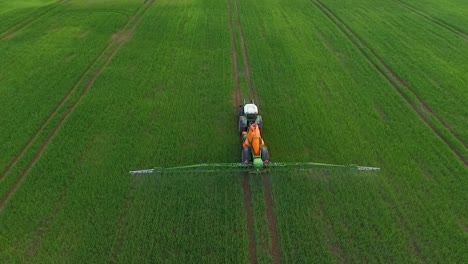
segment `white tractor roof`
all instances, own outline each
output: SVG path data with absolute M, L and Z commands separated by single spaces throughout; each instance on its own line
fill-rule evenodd
M 246 104 L 244 107 L 244 113 L 247 114 L 258 114 L 258 109 L 256 105 L 254 104 Z

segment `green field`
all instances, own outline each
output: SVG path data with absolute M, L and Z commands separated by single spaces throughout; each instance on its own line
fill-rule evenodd
M 468 4 L 459 0 L 358 0 L 343 1 L 331 0 L 98 0 L 92 1 L 0 0 L 0 262 L 5 263 L 117 263 L 322 263 L 326 262 L 463 263 L 468 261 L 468 59 Z M 263 137 L 269 148 L 271 162 L 308 161 L 381 167 L 380 172 L 361 172 L 345 169 L 272 170 L 265 174 L 227 171 L 130 175 L 129 170 L 207 163 L 239 162 L 237 108 L 241 99 L 252 97 L 257 101 L 264 123 Z

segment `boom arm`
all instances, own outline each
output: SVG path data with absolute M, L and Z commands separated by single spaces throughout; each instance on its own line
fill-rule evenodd
M 169 172 L 185 173 L 192 172 L 213 172 L 231 170 L 233 171 L 238 170 L 243 170 L 251 172 L 262 172 L 273 171 L 277 169 L 304 170 L 320 167 L 327 168 L 333 168 L 338 169 L 338 168 L 355 170 L 362 171 L 379 171 L 381 168 L 353 165 L 341 165 L 321 163 L 307 162 L 291 162 L 287 163 L 270 163 L 268 168 L 253 170 L 245 166 L 245 164 L 239 163 L 207 163 L 173 167 L 165 168 L 157 168 L 141 170 L 130 171 L 129 173 L 133 175 L 147 174 Z

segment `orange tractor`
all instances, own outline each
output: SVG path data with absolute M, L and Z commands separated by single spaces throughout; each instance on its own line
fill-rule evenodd
M 242 147 L 241 158 L 242 165 L 252 165 L 256 170 L 268 166 L 269 160 L 268 150 L 261 136 L 262 122 L 262 117 L 258 113 L 258 108 L 252 99 L 251 103 L 245 103 L 239 106 L 239 130 L 241 138 Z

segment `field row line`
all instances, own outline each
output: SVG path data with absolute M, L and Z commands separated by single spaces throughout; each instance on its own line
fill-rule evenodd
M 393 189 L 394 187 L 390 185 L 387 181 L 383 181 L 384 189 L 388 191 L 388 198 L 383 198 L 384 196 L 382 194 L 382 198 L 386 200 L 388 199 L 387 203 L 393 205 L 394 209 L 393 213 L 394 217 L 400 228 L 402 230 L 406 233 L 407 237 L 407 246 L 410 250 L 412 254 L 416 256 L 422 263 L 427 263 L 427 260 L 421 252 L 421 248 L 420 243 L 417 238 L 417 233 L 414 229 L 410 224 L 408 217 L 402 209 L 403 207 L 396 196 L 395 198 L 395 193 Z
M 264 195 L 266 210 L 267 219 L 268 223 L 270 237 L 271 245 L 270 253 L 272 257 L 272 262 L 275 264 L 281 263 L 280 248 L 278 232 L 276 221 L 276 217 L 273 208 L 273 198 L 271 184 L 271 180 L 270 176 L 267 172 L 263 172 L 261 176 L 262 178 L 262 182 L 264 190 Z
M 257 103 L 259 101 L 258 100 L 252 80 L 247 49 L 246 47 L 245 40 L 239 13 L 237 0 L 233 0 L 235 13 L 236 15 L 236 19 L 237 27 L 239 31 L 241 44 L 241 49 L 243 58 L 244 66 L 244 71 L 247 82 L 247 84 L 249 91 L 249 99 L 253 98 Z
M 65 3 L 71 1 L 69 0 L 60 0 L 56 2 L 38 10 L 35 15 L 33 15 L 30 17 L 26 19 L 21 21 L 9 28 L 4 31 L 0 34 L 0 41 L 11 37 L 21 30 L 25 28 L 30 25 L 61 5 Z
M 271 244 L 270 253 L 273 263 L 280 263 L 280 250 L 276 219 L 273 208 L 273 198 L 271 190 L 271 186 L 269 181 L 270 177 L 269 173 L 262 173 L 262 179 L 267 217 Z M 244 67 L 251 98 L 255 98 L 254 99 L 257 105 L 259 103 L 259 99 L 256 93 L 254 84 L 253 84 L 251 76 L 251 72 L 249 62 L 248 51 L 246 45 L 240 16 L 238 6 L 238 1 L 234 0 L 235 9 L 237 18 L 237 22 L 240 34 L 241 44 L 244 61 Z
M 64 208 L 66 191 L 62 191 L 59 196 L 59 199 L 55 201 L 53 206 L 46 218 L 42 220 L 37 229 L 33 232 L 32 239 L 29 245 L 26 250 L 25 255 L 27 262 L 32 262 L 41 248 L 44 238 L 49 231 L 54 225 L 58 217 L 60 212 Z
M 123 204 L 120 212 L 117 227 L 118 225 L 117 231 L 116 238 L 110 251 L 109 252 L 109 263 L 118 263 L 118 260 L 124 246 L 127 235 L 128 230 L 129 216 L 131 213 L 130 211 L 133 207 L 132 203 L 135 196 L 136 189 L 137 187 L 133 177 L 132 178 L 132 182 L 130 186 L 130 190 L 128 190 L 123 198 Z M 145 0 L 144 4 L 148 1 Z
M 4 179 L 11 171 L 12 169 L 30 148 L 33 142 L 37 141 L 42 132 L 46 133 L 45 129 L 48 124 L 59 115 L 60 110 L 65 104 L 70 102 L 71 104 L 58 121 L 49 133 L 23 171 L 6 193 L 4 197 L 0 200 L 0 210 L 2 210 L 13 194 L 30 171 L 39 159 L 63 124 L 85 96 L 96 79 L 122 46 L 127 42 L 137 25 L 140 19 L 153 4 L 156 0 L 152 0 L 149 4 L 144 4 L 136 11 L 135 15 L 129 18 L 126 23 L 116 37 L 113 37 L 104 49 L 88 67 L 80 78 L 71 88 L 54 109 L 36 132 L 10 163 L 5 171 L 0 176 L 0 181 Z M 81 93 L 75 92 L 84 81 L 85 85 Z M 78 96 L 72 104 L 70 99 L 73 94 Z
M 233 23 L 231 5 L 231 0 L 227 0 L 228 11 L 229 23 L 230 34 L 231 46 L 231 59 L 233 66 L 233 77 L 234 81 L 235 97 L 235 107 L 239 106 L 241 102 L 241 94 L 239 77 L 237 61 L 237 53 L 235 45 L 235 37 Z M 236 111 L 237 113 L 237 108 Z
M 430 15 L 400 0 L 391 0 L 398 4 L 402 6 L 412 12 L 436 24 L 445 29 L 450 31 L 463 38 L 468 41 L 468 34 L 454 26 L 440 19 L 433 17 Z
M 268 174 L 263 173 L 262 178 L 267 217 L 271 244 L 270 253 L 273 263 L 280 263 L 280 249 L 272 198 L 271 187 Z M 245 210 L 247 227 L 249 260 L 250 263 L 257 263 L 256 248 L 254 225 L 252 201 L 252 194 L 250 186 L 250 174 L 244 171 L 242 185 L 244 209 Z M 249 92 L 249 96 L 254 99 L 257 104 L 259 102 L 252 79 L 250 68 L 247 48 L 245 43 L 245 39 L 242 27 L 237 0 L 233 0 L 237 27 L 240 37 L 240 43 L 244 66 L 244 73 L 247 80 L 247 85 Z M 227 0 L 229 16 L 229 22 L 231 37 L 231 57 L 233 65 L 233 73 L 236 102 L 236 106 L 241 105 L 241 91 L 239 77 L 239 71 L 237 63 L 237 54 L 235 42 L 236 42 L 234 30 L 231 4 L 231 0 Z
M 351 28 L 332 11 L 319 0 L 312 0 L 313 3 L 348 39 L 361 53 L 374 68 L 380 73 L 405 101 L 428 127 L 433 131 L 466 166 L 468 163 L 468 153 L 466 145 L 446 123 L 438 117 L 432 109 L 413 91 L 409 85 L 405 82 L 384 62 L 382 58 L 365 43 Z
M 249 263 L 253 264 L 257 263 L 256 252 L 256 243 L 254 227 L 254 223 L 252 199 L 252 194 L 250 186 L 250 175 L 248 172 L 244 172 L 243 175 L 242 185 L 243 195 L 243 199 L 244 209 L 246 213 L 247 230 L 248 242 L 248 249 Z
M 256 256 L 256 247 L 255 240 L 254 223 L 253 216 L 252 199 L 252 195 L 250 187 L 250 174 L 247 172 L 243 172 L 243 179 L 241 184 L 243 192 L 243 204 L 246 217 L 247 230 L 248 244 L 248 253 L 249 263 L 253 264 L 257 263 Z M 235 93 L 235 107 L 237 107 L 241 104 L 241 92 L 239 75 L 239 71 L 237 61 L 237 55 L 236 44 L 233 21 L 231 4 L 231 0 L 227 0 L 228 16 L 229 20 L 229 24 L 231 47 L 231 57 L 233 68 L 233 77 Z M 235 112 L 237 113 L 237 108 Z

